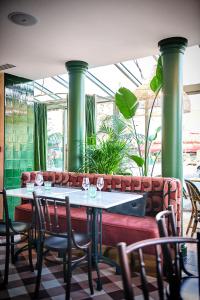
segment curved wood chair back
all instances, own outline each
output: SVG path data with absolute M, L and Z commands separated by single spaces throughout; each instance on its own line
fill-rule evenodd
M 191 215 L 190 219 L 186 232 L 187 235 L 188 233 L 190 228 L 192 228 L 191 236 L 193 236 L 196 231 L 198 222 L 199 222 L 200 218 L 200 192 L 196 186 L 189 180 L 185 180 L 188 192 L 192 207 Z
M 182 276 L 180 270 L 180 262 L 179 249 L 183 243 L 194 243 L 197 245 L 198 261 L 198 272 L 200 272 L 200 234 L 198 234 L 198 239 L 178 237 L 163 237 L 161 238 L 144 240 L 130 245 L 128 246 L 124 243 L 118 243 L 118 250 L 120 262 L 122 273 L 122 278 L 124 291 L 124 295 L 126 300 L 131 300 L 135 299 L 134 291 L 132 284 L 131 271 L 129 263 L 129 255 L 137 253 L 139 257 L 140 273 L 141 283 L 141 287 L 144 299 L 147 300 L 151 298 L 149 286 L 151 286 L 148 281 L 145 258 L 143 251 L 146 247 L 153 246 L 155 250 L 156 275 L 157 281 L 158 293 L 159 299 L 166 299 L 166 295 L 168 295 L 169 299 L 181 299 L 180 294 Z M 165 272 L 163 276 L 163 259 L 165 262 Z M 165 284 L 165 279 L 169 285 L 169 289 L 166 289 Z

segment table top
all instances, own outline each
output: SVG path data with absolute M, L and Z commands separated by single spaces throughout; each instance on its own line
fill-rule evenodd
M 47 190 L 43 187 L 34 187 L 34 191 L 36 192 L 36 195 L 54 197 L 58 199 L 65 199 L 66 196 L 69 196 L 70 204 L 78 205 L 82 206 L 99 208 L 106 209 L 125 203 L 131 201 L 144 197 L 141 195 L 136 193 L 122 192 L 103 192 L 97 191 L 95 199 L 90 197 L 87 191 L 83 191 L 78 189 L 68 188 L 51 187 L 51 189 Z M 20 197 L 20 198 L 33 199 L 33 195 L 32 192 L 28 191 L 26 187 L 25 188 L 11 189 L 6 191 L 7 196 Z

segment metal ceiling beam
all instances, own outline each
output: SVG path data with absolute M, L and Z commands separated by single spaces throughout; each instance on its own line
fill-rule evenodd
M 69 83 L 59 75 L 55 76 L 50 78 L 52 78 L 52 79 L 60 84 L 68 89 L 69 87 Z
M 34 86 L 35 84 L 36 88 L 42 92 L 46 92 L 44 93 L 50 97 L 55 100 L 62 99 L 61 97 L 55 94 L 51 91 L 40 84 L 38 82 L 34 81 Z
M 100 88 L 107 94 L 112 97 L 114 97 L 115 93 L 115 92 L 111 90 L 111 89 L 98 79 L 98 78 L 88 71 L 86 73 L 86 77 L 96 85 Z
M 114 67 L 116 67 L 132 82 L 137 87 L 142 84 L 140 80 L 122 63 L 118 63 L 114 65 L 116 66 Z

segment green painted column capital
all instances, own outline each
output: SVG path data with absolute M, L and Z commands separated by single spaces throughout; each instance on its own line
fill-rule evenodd
M 186 48 L 188 43 L 188 40 L 186 38 L 182 37 L 171 37 L 162 40 L 158 42 L 158 46 L 160 50 L 161 54 L 166 53 L 175 52 L 179 52 L 184 54 Z
M 73 61 L 67 61 L 65 64 L 65 66 L 68 72 L 76 72 L 74 71 L 85 72 L 88 68 L 88 63 L 87 63 L 83 61 L 75 60 L 71 60 Z

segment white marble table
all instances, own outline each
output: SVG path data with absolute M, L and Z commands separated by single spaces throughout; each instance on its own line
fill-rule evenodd
M 103 256 L 102 251 L 102 210 L 110 208 L 127 202 L 142 198 L 142 195 L 136 193 L 110 192 L 97 192 L 95 199 L 90 197 L 87 191 L 83 191 L 79 189 L 69 188 L 51 187 L 51 189 L 47 190 L 43 187 L 34 187 L 34 190 L 38 196 L 52 197 L 62 201 L 66 196 L 70 196 L 69 197 L 70 204 L 87 207 L 86 208 L 89 232 L 91 234 L 92 244 L 92 260 L 95 267 L 99 275 L 99 270 L 98 263 L 103 262 L 115 267 L 118 274 L 120 273 L 120 268 L 118 264 L 114 261 L 108 258 Z M 28 199 L 33 199 L 33 194 L 26 189 L 28 188 L 20 188 L 18 189 L 12 189 L 6 191 L 7 196 L 11 196 L 23 198 Z M 97 281 L 97 289 L 100 290 L 102 289 L 102 285 L 100 281 Z M 97 277 L 100 278 L 100 276 Z
M 65 196 L 69 196 L 70 204 L 103 209 L 107 209 L 127 202 L 142 198 L 142 196 L 138 194 L 134 193 L 112 192 L 99 192 L 98 190 L 95 198 L 90 198 L 87 191 L 83 191 L 79 189 L 67 188 L 51 187 L 51 189 L 47 190 L 43 187 L 34 187 L 34 191 L 35 191 L 37 195 L 44 196 L 54 197 L 63 200 Z M 18 197 L 28 199 L 33 199 L 32 192 L 27 191 L 27 188 L 21 188 L 17 189 L 11 189 L 6 191 L 7 196 Z

